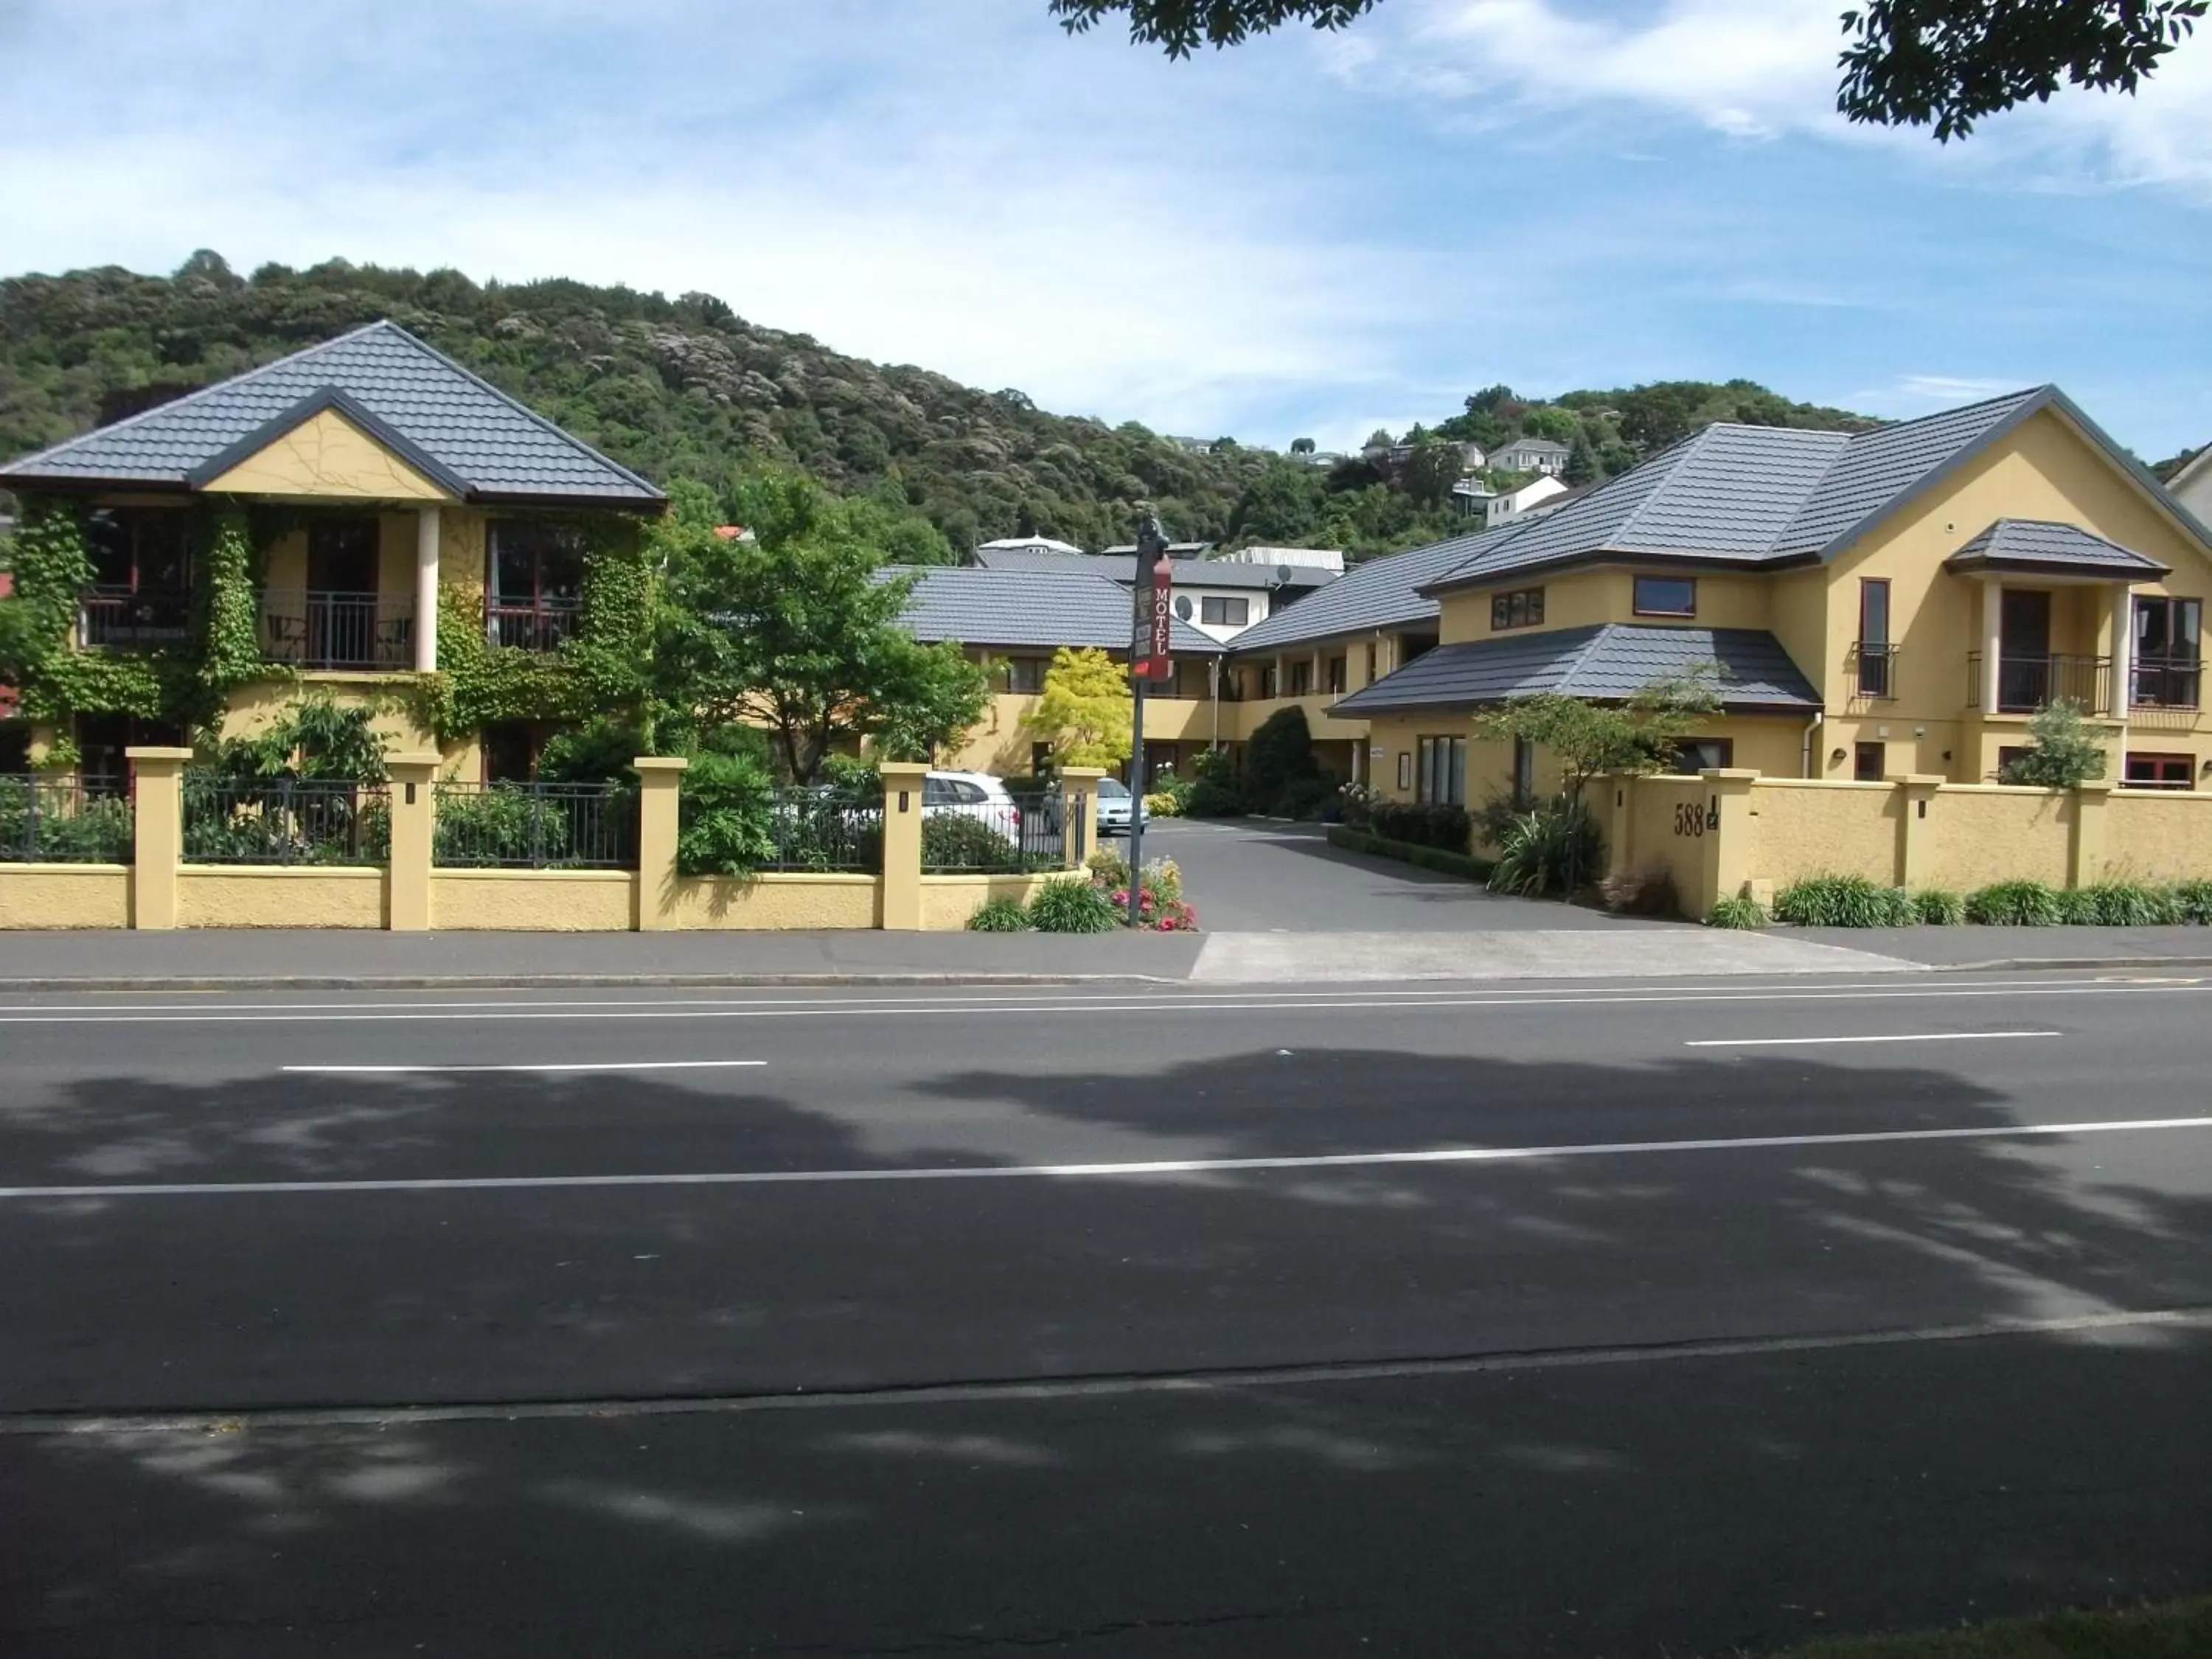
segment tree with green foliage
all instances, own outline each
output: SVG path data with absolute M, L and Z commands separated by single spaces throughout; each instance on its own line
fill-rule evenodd
M 1930 127 L 1940 141 L 1968 135 L 1978 119 L 2031 100 L 2045 101 L 2065 83 L 2132 93 L 2191 33 L 2207 9 L 2207 0 L 1869 0 L 1840 16 L 1849 43 L 1838 59 L 1844 73 L 1836 106 L 1854 123 Z M 1293 22 L 1334 31 L 1369 12 L 1380 0 L 1050 0 L 1050 11 L 1071 32 L 1086 31 L 1110 15 L 1127 14 L 1132 39 L 1183 58 L 1204 44 L 1223 48 Z
M 1290 453 L 1294 456 L 1310 456 L 1315 453 L 1317 447 L 1315 440 L 1310 437 L 1302 436 L 1292 440 L 1290 447 Z
M 1133 702 L 1127 668 L 1102 649 L 1060 647 L 1045 674 L 1040 700 L 1024 720 L 1024 728 L 1051 746 L 1057 766 L 1094 766 L 1112 769 L 1128 759 L 1133 749 Z
M 2079 704 L 2062 698 L 2035 712 L 2027 721 L 2028 747 L 2004 765 L 1999 777 L 2003 783 L 2066 790 L 2105 775 L 2107 760 L 2104 747 L 2084 718 Z
M 1516 698 L 1474 714 L 1474 732 L 1478 738 L 1498 742 L 1525 741 L 1553 754 L 1561 768 L 1561 798 L 1578 806 L 1589 781 L 1600 775 L 1653 773 L 1672 765 L 1679 742 L 1721 710 L 1715 669 L 1706 669 L 1653 681 L 1622 702 L 1601 703 L 1559 693 L 1542 693 Z
M 872 737 L 902 758 L 951 741 L 981 719 L 988 695 L 983 671 L 951 643 L 921 645 L 899 626 L 912 579 L 887 574 L 884 548 L 869 540 L 854 514 L 809 479 L 785 474 L 753 482 L 732 502 L 757 538 L 751 544 L 696 532 L 670 538 L 666 603 L 661 611 L 654 656 L 654 697 L 665 732 L 757 722 L 766 726 L 787 775 L 796 781 L 813 781 L 835 747 Z
M 1586 437 L 1578 433 L 1573 440 L 1569 458 L 1564 471 L 1564 481 L 1571 487 L 1579 487 L 1596 483 L 1604 476 L 1597 453 Z
M 1449 501 L 1452 489 L 1464 472 L 1463 456 L 1460 445 L 1432 435 L 1415 443 L 1403 466 L 1400 480 L 1405 495 L 1418 507 L 1434 508 Z

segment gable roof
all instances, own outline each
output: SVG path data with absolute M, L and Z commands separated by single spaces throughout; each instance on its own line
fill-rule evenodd
M 1334 705 L 1331 714 L 1361 715 L 1401 710 L 1485 706 L 1547 691 L 1601 701 L 1623 701 L 1656 680 L 1685 674 L 1701 665 L 1718 664 L 1721 702 L 1729 710 L 1791 711 L 1820 708 L 1820 698 L 1777 639 L 1765 630 L 1686 628 L 1607 623 L 1457 643 L 1438 647 Z
M 1432 583 L 1430 592 L 1486 582 L 1504 574 L 1620 555 L 1748 567 L 1810 562 L 1833 557 L 1877 521 L 1889 516 L 2040 410 L 2055 409 L 2212 550 L 2212 534 L 2055 386 L 2045 386 L 1856 434 L 1716 422 L 1531 525 L 1510 545 L 1488 550 Z
M 1005 570 L 970 567 L 931 567 L 921 570 L 901 623 L 917 639 L 927 642 L 951 640 L 969 645 L 1048 648 L 1095 647 L 1126 653 L 1133 641 L 1134 619 L 1131 594 L 1108 580 L 1086 571 Z M 1171 647 L 1176 653 L 1218 655 L 1223 646 L 1177 617 L 1172 621 Z M 904 572 L 887 569 L 878 579 L 891 580 Z
M 592 449 L 388 319 L 373 324 L 0 467 L 0 482 L 53 485 L 129 484 L 197 488 L 319 411 L 333 408 L 427 475 L 471 501 L 580 503 L 657 509 L 665 499 L 652 483 Z
M 2169 566 L 2074 525 L 2050 521 L 2002 519 L 1994 522 L 1945 560 L 1948 568 L 2008 568 L 2104 574 L 2144 579 L 2167 574 Z
M 1359 563 L 1327 586 L 1238 635 L 1231 643 L 1235 652 L 1267 648 L 1436 619 L 1439 608 L 1437 600 L 1425 596 L 1425 586 L 1477 554 L 1523 532 L 1524 523 L 1519 521 Z
M 1528 450 L 1540 453 L 1565 455 L 1572 453 L 1570 445 L 1540 436 L 1528 435 L 1510 439 L 1489 453 L 1493 455 L 1512 453 L 1516 450 Z
M 1278 578 L 1273 567 L 1215 560 L 1184 558 L 1171 562 L 1170 580 L 1177 586 L 1266 590 L 1285 586 L 1304 588 L 1320 586 L 1337 579 L 1334 573 L 1316 567 L 1289 567 L 1293 572 L 1287 582 Z M 1136 580 L 1135 555 L 1124 556 L 1042 552 L 1031 547 L 995 548 L 986 544 L 974 550 L 971 567 L 992 569 L 1092 574 L 1127 586 Z

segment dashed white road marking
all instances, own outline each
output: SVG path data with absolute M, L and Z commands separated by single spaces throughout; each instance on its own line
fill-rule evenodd
M 1978 1032 L 1957 1032 L 1687 1040 L 1683 1046 L 1694 1048 L 1708 1048 L 1978 1041 L 2058 1036 L 2063 1033 L 2049 1030 L 2016 1030 Z

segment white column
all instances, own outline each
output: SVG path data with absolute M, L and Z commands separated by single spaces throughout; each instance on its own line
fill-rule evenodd
M 1982 709 L 1985 714 L 1997 712 L 2000 680 L 2000 663 L 2002 647 L 2002 586 L 1999 580 L 1990 580 L 1983 586 L 1984 650 L 1983 665 Z
M 2133 623 L 2131 588 L 2123 585 L 2113 599 L 2112 645 L 2110 652 L 2112 680 L 2109 693 L 2111 718 L 2124 723 L 2130 718 Z
M 437 629 L 439 609 L 441 533 L 440 508 L 434 505 L 418 508 L 416 580 L 415 666 L 417 672 L 430 673 L 437 668 Z

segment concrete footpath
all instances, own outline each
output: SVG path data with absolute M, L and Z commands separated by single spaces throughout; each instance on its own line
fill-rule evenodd
M 1136 983 L 1303 984 L 1868 973 L 1977 968 L 2212 969 L 2212 928 L 2050 928 L 1778 929 L 1755 934 L 1649 923 L 1632 928 L 1509 929 L 1401 934 L 1286 932 L 1082 936 L 866 933 L 529 933 L 232 930 L 0 933 L 0 991 L 291 988 L 392 989 L 495 985 L 509 987 Z

